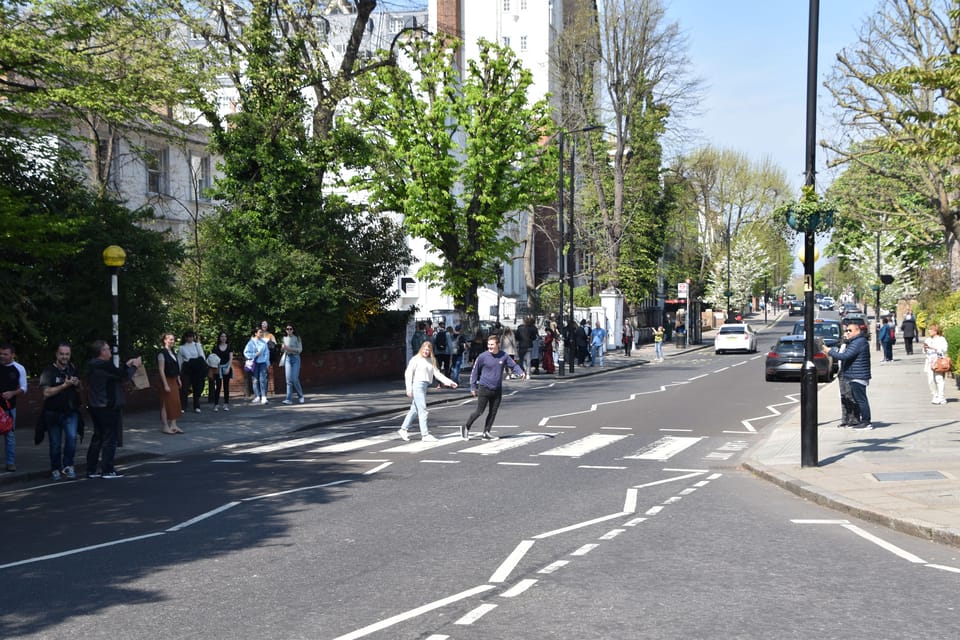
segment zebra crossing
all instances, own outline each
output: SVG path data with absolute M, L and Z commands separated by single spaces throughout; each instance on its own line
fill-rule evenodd
M 604 450 L 618 443 L 634 444 L 631 452 L 624 454 L 622 448 L 617 448 L 613 457 L 621 461 L 645 461 L 664 462 L 708 440 L 706 436 L 685 436 L 665 435 L 651 442 L 639 443 L 637 433 L 590 433 L 578 437 L 565 426 L 557 429 L 523 430 L 513 434 L 500 431 L 502 437 L 492 441 L 463 441 L 458 433 L 441 433 L 441 428 L 434 428 L 435 441 L 422 441 L 415 432 L 411 441 L 402 441 L 396 431 L 368 435 L 355 431 L 334 431 L 301 438 L 262 444 L 232 445 L 227 447 L 233 455 L 250 455 L 276 453 L 305 448 L 309 454 L 336 454 L 362 451 L 379 454 L 417 454 L 438 450 L 447 450 L 448 454 L 469 458 L 475 456 L 497 456 L 527 449 L 531 458 L 559 458 L 578 459 Z M 717 440 L 711 451 L 700 456 L 704 460 L 722 461 L 749 445 L 746 441 L 725 442 Z M 543 449 L 544 444 L 553 445 Z M 536 463 L 516 463 L 527 465 Z

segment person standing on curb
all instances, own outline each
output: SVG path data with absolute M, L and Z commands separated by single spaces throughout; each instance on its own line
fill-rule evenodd
M 232 362 L 233 358 L 231 345 L 225 332 L 219 332 L 218 341 L 211 351 L 219 360 L 217 376 L 210 381 L 210 391 L 208 401 L 212 403 L 214 412 L 218 411 L 220 396 L 222 390 L 223 400 L 223 411 L 229 411 L 229 398 L 230 382 L 233 376 Z
M 655 351 L 655 362 L 663 362 L 663 345 L 665 330 L 662 325 L 657 327 L 653 332 Z
M 17 396 L 26 395 L 27 389 L 27 378 L 25 368 L 15 361 L 15 350 L 12 344 L 3 342 L 0 346 L 0 396 L 5 402 L 7 406 L 0 406 L 0 410 L 5 411 L 12 418 L 14 427 L 4 435 L 5 449 L 6 471 L 11 472 L 16 471 L 15 456 L 16 446 L 15 442 Z
M 892 350 L 894 339 L 894 325 L 892 317 L 887 317 L 878 332 L 878 337 L 882 347 L 883 357 L 882 362 L 893 362 Z
M 410 408 L 398 433 L 404 441 L 409 441 L 408 430 L 415 416 L 419 418 L 419 426 L 422 441 L 433 442 L 438 439 L 429 433 L 428 426 L 428 417 L 429 413 L 426 402 L 426 392 L 433 378 L 456 389 L 458 386 L 457 382 L 445 376 L 439 369 L 433 356 L 433 348 L 429 340 L 425 340 L 421 345 L 418 353 L 411 358 L 405 371 L 405 378 L 406 394 L 412 401 Z
M 463 360 L 466 352 L 470 345 L 462 332 L 462 325 L 454 325 L 452 337 L 453 351 L 451 358 L 451 379 L 459 384 L 460 372 L 463 364 Z
M 478 357 L 472 369 L 470 383 L 471 395 L 478 398 L 477 406 L 466 421 L 460 428 L 461 437 L 464 441 L 469 439 L 469 431 L 474 421 L 489 408 L 485 421 L 482 438 L 486 440 L 495 440 L 499 438 L 491 432 L 502 398 L 502 380 L 504 367 L 510 367 L 519 379 L 524 379 L 524 373 L 521 367 L 500 349 L 499 337 L 492 335 L 487 339 L 487 350 Z
M 842 352 L 835 348 L 829 348 L 824 345 L 822 351 L 842 363 L 840 376 L 846 378 L 850 385 L 850 391 L 859 408 L 860 414 L 860 423 L 849 428 L 857 430 L 868 430 L 873 429 L 871 422 L 871 413 L 867 393 L 867 387 L 871 378 L 870 345 L 865 335 L 867 327 L 859 322 L 847 324 L 844 330 L 844 335 L 849 341 L 846 347 Z
M 114 465 L 115 452 L 119 441 L 122 412 L 125 401 L 123 383 L 131 379 L 142 363 L 139 357 L 126 360 L 125 368 L 114 367 L 110 345 L 101 339 L 93 344 L 95 356 L 88 365 L 87 392 L 89 409 L 94 427 L 94 432 L 89 445 L 86 457 L 86 468 L 87 478 L 101 477 L 105 479 L 123 478 L 123 475 L 116 472 Z M 100 471 L 97 471 L 99 461 Z
M 193 402 L 193 409 L 195 413 L 201 413 L 200 400 L 207 377 L 207 370 L 206 357 L 202 345 L 198 342 L 196 332 L 189 330 L 183 334 L 180 347 L 177 352 L 178 363 L 180 368 L 181 382 L 180 392 L 183 412 L 188 412 L 188 397 L 192 392 Z
M 628 320 L 624 320 L 623 335 L 622 339 L 624 347 L 624 355 L 630 357 L 632 349 L 634 333 L 632 323 Z
M 282 404 L 289 405 L 293 403 L 293 391 L 297 392 L 300 404 L 305 403 L 305 398 L 300 380 L 301 357 L 303 346 L 295 327 L 291 322 L 284 326 L 287 335 L 283 338 L 282 346 L 286 383 L 286 397 Z
M 913 342 L 917 336 L 917 327 L 916 320 L 911 308 L 908 308 L 901 324 L 901 334 L 904 340 L 904 346 L 906 355 L 913 355 Z
M 528 315 L 516 330 L 515 335 L 517 346 L 518 360 L 526 373 L 528 381 L 532 366 L 532 353 L 534 344 L 538 337 L 538 332 L 534 324 L 534 318 Z
M 944 393 L 944 374 L 934 371 L 933 366 L 937 359 L 947 354 L 948 344 L 938 324 L 932 322 L 927 329 L 927 335 L 922 346 L 925 355 L 924 370 L 927 375 L 928 385 L 932 395 L 931 403 L 939 405 L 947 404 Z
M 41 374 L 39 384 L 43 392 L 42 420 L 48 436 L 52 480 L 60 480 L 62 476 L 72 480 L 76 478 L 74 466 L 79 418 L 80 399 L 78 390 L 81 384 L 75 367 L 71 362 L 71 344 L 64 342 L 58 345 L 54 363 L 46 367 Z
M 253 331 L 249 340 L 244 349 L 244 357 L 248 360 L 253 360 L 253 368 L 251 375 L 253 394 L 252 404 L 268 404 L 267 395 L 268 371 L 270 357 L 268 344 L 263 338 L 263 328 L 257 327 Z
M 162 424 L 161 432 L 170 435 L 182 433 L 176 422 L 182 412 L 180 393 L 182 382 L 180 376 L 181 371 L 178 359 L 173 351 L 175 336 L 171 333 L 164 333 L 161 337 L 161 348 L 157 357 L 157 364 L 161 382 L 161 410 L 160 415 Z
M 861 421 L 859 407 L 852 394 L 850 387 L 850 382 L 842 375 L 838 375 L 838 385 L 841 402 L 841 420 L 838 426 L 842 428 L 858 425 Z M 838 351 L 844 352 L 849 342 L 848 337 L 845 335 L 841 340 Z M 842 374 L 843 363 L 841 363 L 840 368 Z
M 591 333 L 592 358 L 591 367 L 599 364 L 600 368 L 604 366 L 604 353 L 606 349 L 606 338 L 607 334 L 606 330 L 602 328 L 600 322 L 596 321 L 594 330 Z

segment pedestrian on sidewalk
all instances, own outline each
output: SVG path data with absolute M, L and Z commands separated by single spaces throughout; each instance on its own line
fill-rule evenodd
M 597 364 L 602 367 L 604 366 L 604 353 L 606 349 L 606 342 L 607 332 L 597 320 L 595 327 L 591 333 L 592 358 L 591 367 Z
M 892 317 L 886 317 L 879 331 L 878 336 L 883 352 L 883 358 L 882 362 L 893 362 L 892 350 L 895 339 L 894 335 L 895 325 Z
M 822 351 L 842 363 L 840 375 L 850 383 L 850 391 L 858 406 L 860 414 L 860 422 L 851 428 L 858 430 L 869 430 L 873 428 L 871 421 L 871 413 L 867 393 L 867 387 L 871 378 L 870 346 L 866 336 L 866 326 L 858 322 L 845 325 L 844 334 L 848 339 L 848 344 L 842 352 L 835 348 L 830 348 L 824 345 Z
M 409 440 L 408 430 L 414 418 L 418 417 L 421 437 L 422 441 L 432 442 L 438 439 L 429 433 L 428 424 L 429 413 L 426 402 L 427 389 L 434 378 L 456 389 L 458 386 L 457 382 L 445 376 L 439 369 L 433 355 L 433 346 L 429 340 L 425 340 L 421 345 L 419 351 L 409 361 L 405 371 L 405 378 L 406 394 L 412 401 L 410 408 L 397 434 L 405 441 Z
M 913 355 L 913 342 L 917 336 L 917 329 L 916 318 L 912 312 L 912 308 L 908 307 L 900 327 L 902 336 L 904 340 L 904 346 L 906 355 Z
M 286 397 L 282 404 L 289 405 L 293 403 L 293 392 L 296 391 L 300 404 L 305 403 L 305 398 L 300 380 L 301 358 L 303 347 L 302 342 L 293 323 L 286 323 L 285 328 L 286 334 L 283 338 L 283 342 L 281 348 L 283 352 L 281 358 L 284 367 L 286 383 Z
M 180 393 L 182 382 L 180 376 L 181 369 L 177 358 L 173 350 L 175 339 L 173 333 L 164 333 L 161 337 L 161 348 L 157 358 L 157 363 L 161 381 L 161 406 L 160 415 L 162 424 L 160 432 L 171 435 L 184 432 L 177 426 L 177 420 L 182 412 Z
M 661 325 L 656 328 L 653 333 L 655 350 L 655 362 L 663 362 L 663 344 L 665 333 L 665 328 Z
M 119 441 L 122 416 L 122 409 L 125 404 L 124 383 L 132 378 L 142 362 L 139 357 L 126 360 L 124 368 L 113 365 L 111 347 L 104 340 L 97 340 L 93 346 L 93 351 L 97 354 L 88 364 L 87 390 L 88 404 L 94 427 L 94 432 L 89 445 L 86 457 L 86 472 L 88 478 L 102 477 L 106 479 L 121 478 L 122 474 L 117 473 L 114 466 L 115 451 Z
M 218 340 L 211 353 L 217 356 L 219 360 L 216 375 L 210 382 L 210 389 L 208 402 L 212 403 L 214 412 L 218 412 L 221 390 L 223 397 L 223 411 L 229 411 L 229 399 L 230 383 L 233 376 L 232 359 L 232 347 L 225 332 L 219 332 Z
M 509 357 L 515 361 L 518 359 L 517 352 L 517 346 L 515 336 L 513 330 L 509 327 L 504 327 L 501 336 L 501 348 Z M 512 374 L 508 374 L 508 378 L 513 378 Z
M 262 327 L 256 327 L 252 332 L 247 344 L 244 349 L 244 357 L 248 360 L 253 360 L 253 369 L 251 376 L 253 391 L 253 404 L 267 404 L 267 394 L 268 372 L 270 357 L 268 344 L 263 338 L 263 331 Z
M 946 404 L 944 392 L 944 373 L 935 372 L 933 366 L 937 359 L 946 355 L 948 348 L 948 343 L 946 339 L 941 333 L 941 327 L 937 324 L 932 322 L 927 329 L 927 336 L 924 340 L 922 349 L 925 355 L 924 370 L 927 374 L 928 386 L 932 395 L 931 403 L 939 405 Z
M 194 413 L 200 413 L 200 402 L 207 376 L 207 369 L 206 356 L 202 346 L 197 340 L 197 335 L 193 330 L 189 330 L 183 334 L 177 353 L 178 363 L 180 367 L 181 383 L 180 389 L 182 409 L 185 414 L 188 410 L 188 398 L 192 393 L 193 403 L 193 409 Z
M 622 339 L 624 347 L 624 355 L 630 357 L 632 349 L 634 333 L 632 323 L 628 320 L 624 320 L 623 335 Z
M 433 338 L 435 358 L 439 369 L 444 375 L 450 375 L 451 369 L 451 358 L 453 347 L 452 331 L 441 320 Z
M 517 346 L 519 362 L 528 376 L 528 380 L 532 369 L 533 353 L 534 344 L 539 338 L 538 332 L 535 326 L 535 319 L 531 316 L 527 316 L 516 330 L 515 335 Z
M 64 342 L 58 345 L 53 364 L 46 367 L 40 375 L 39 385 L 43 392 L 42 422 L 48 437 L 52 480 L 59 480 L 63 477 L 75 479 L 74 463 L 78 434 L 80 400 L 79 393 L 80 383 L 77 370 L 71 361 L 71 344 Z
M 555 322 L 550 322 L 545 328 L 545 334 L 543 340 L 543 347 L 541 360 L 543 368 L 547 374 L 555 374 L 554 347 L 557 337 Z
M 460 374 L 465 356 L 468 355 L 469 343 L 462 332 L 462 325 L 454 325 L 452 337 L 453 352 L 451 355 L 451 379 L 459 384 Z
M 841 375 L 838 375 L 838 384 L 841 402 L 841 420 L 839 424 L 841 428 L 857 426 L 861 421 L 859 406 L 853 396 L 850 386 L 850 381 L 841 374 L 844 366 L 841 361 L 840 368 Z M 848 337 L 849 333 L 844 335 L 837 350 L 841 352 L 845 351 L 849 342 Z
M 16 352 L 12 344 L 3 342 L 0 346 L 0 394 L 6 405 L 0 405 L 0 411 L 5 411 L 11 418 L 13 422 L 13 428 L 4 435 L 6 471 L 11 472 L 16 471 L 15 454 L 16 409 L 18 396 L 25 396 L 27 392 L 27 378 L 25 368 L 19 363 L 15 361 Z
M 482 438 L 486 440 L 496 440 L 497 436 L 491 432 L 502 398 L 502 381 L 504 368 L 509 367 L 521 380 L 525 376 L 522 368 L 500 348 L 499 338 L 492 334 L 487 341 L 487 351 L 479 356 L 473 366 L 470 383 L 471 394 L 478 399 L 476 408 L 460 428 L 462 440 L 469 440 L 469 431 L 474 421 L 489 409 L 485 420 Z

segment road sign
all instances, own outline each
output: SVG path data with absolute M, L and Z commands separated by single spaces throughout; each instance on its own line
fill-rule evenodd
M 682 299 L 686 299 L 688 296 L 688 290 L 689 286 L 687 282 L 678 283 L 678 298 Z

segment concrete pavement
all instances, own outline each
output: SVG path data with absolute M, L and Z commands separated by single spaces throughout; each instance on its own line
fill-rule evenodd
M 960 396 L 952 379 L 947 379 L 947 405 L 931 405 L 921 355 L 906 356 L 898 343 L 894 362 L 880 365 L 878 352 L 873 352 L 873 379 L 868 391 L 875 429 L 867 432 L 838 429 L 840 406 L 836 383 L 822 386 L 818 398 L 819 467 L 800 467 L 800 406 L 778 407 L 785 415 L 762 431 L 761 440 L 745 453 L 741 467 L 805 498 L 844 513 L 947 544 L 960 545 Z M 227 443 L 259 440 L 315 427 L 380 415 L 401 414 L 410 406 L 401 381 L 385 380 L 310 391 L 306 405 L 281 406 L 282 396 L 273 396 L 268 406 L 254 406 L 240 399 L 232 403 L 230 412 L 214 412 L 205 404 L 200 414 L 185 414 L 178 423 L 187 433 L 175 436 L 161 434 L 159 412 L 131 413 L 124 418 L 124 446 L 116 452 L 118 465 L 145 458 L 175 456 Z M 18 426 L 17 472 L 0 474 L 0 484 L 50 478 L 47 442 L 34 446 L 32 427 Z M 653 345 L 644 345 L 628 358 L 617 352 L 606 355 L 606 369 L 642 365 L 652 360 Z M 469 389 L 429 391 L 428 404 L 465 399 Z M 668 344 L 664 349 L 668 360 L 689 351 L 713 346 L 708 333 L 703 344 L 682 350 Z M 78 446 L 77 469 L 82 476 L 87 443 Z M 799 400 L 799 384 L 779 383 L 787 393 Z M 600 368 L 576 367 L 575 377 L 599 374 Z M 762 323 L 759 316 L 747 319 L 758 326 Z M 507 381 L 507 386 L 525 384 L 521 381 Z M 555 377 L 542 375 L 533 380 L 543 380 Z

